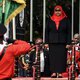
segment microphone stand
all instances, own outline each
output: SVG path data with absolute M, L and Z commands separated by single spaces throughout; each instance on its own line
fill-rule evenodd
M 76 66 L 75 61 L 75 43 L 72 48 L 72 69 L 71 76 L 71 80 L 75 80 L 75 70 Z
M 36 56 L 35 61 L 33 67 L 33 80 L 40 80 L 41 77 L 40 72 L 40 52 L 41 48 L 40 44 L 37 44 L 36 47 Z

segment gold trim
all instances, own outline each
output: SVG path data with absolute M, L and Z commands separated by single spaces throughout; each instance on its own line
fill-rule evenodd
M 23 0 L 12 0 L 18 3 L 25 4 L 25 1 Z
M 26 6 L 25 2 L 23 0 L 22 1 L 24 3 L 18 7 L 15 11 L 12 12 L 12 14 L 10 14 L 8 18 L 5 22 L 5 25 L 9 24 L 9 23 L 13 18 L 14 17 L 22 11 Z M 16 1 L 16 0 L 13 0 L 17 2 L 19 3 L 21 3 L 21 0 L 19 0 L 20 1 L 20 2 Z
M 1 2 L 0 5 L 0 7 L 4 4 Z

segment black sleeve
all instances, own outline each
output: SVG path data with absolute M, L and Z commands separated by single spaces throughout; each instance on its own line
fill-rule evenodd
M 67 43 L 68 45 L 71 44 L 71 25 L 69 19 L 67 19 L 66 23 L 67 21 Z
M 45 43 L 49 43 L 49 20 L 48 18 L 47 23 L 45 29 Z
M 35 60 L 35 53 L 36 55 L 35 51 L 32 51 L 30 54 L 30 64 L 33 65 L 33 63 Z
M 9 38 L 8 37 L 7 42 L 8 44 L 13 43 L 16 41 L 16 40 Z

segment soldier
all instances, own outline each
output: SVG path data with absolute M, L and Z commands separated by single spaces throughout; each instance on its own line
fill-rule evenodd
M 15 40 L 7 39 L 5 40 L 9 43 L 13 43 L 7 46 L 3 44 L 4 34 L 5 34 L 7 30 L 5 26 L 2 24 L 0 24 L 0 80 L 11 80 L 11 79 L 14 75 L 14 65 L 15 57 L 20 56 L 22 54 L 26 54 L 30 49 L 30 44 L 24 41 L 20 40 Z

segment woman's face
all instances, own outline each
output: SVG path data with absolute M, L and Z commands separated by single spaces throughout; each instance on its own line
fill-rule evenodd
M 56 14 L 56 16 L 61 16 L 61 12 L 60 8 L 56 8 L 54 11 L 54 14 Z

